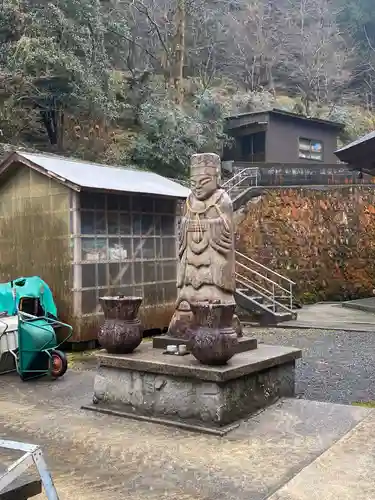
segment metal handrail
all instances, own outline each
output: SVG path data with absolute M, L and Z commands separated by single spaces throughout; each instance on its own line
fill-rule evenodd
M 261 290 L 266 294 L 270 294 L 268 298 L 272 299 L 272 295 L 271 292 L 262 286 L 246 277 L 237 272 L 236 271 L 235 276 L 237 281 L 245 286 L 250 287 L 258 291 L 257 289 Z
M 48 500 L 59 500 L 58 494 L 55 487 L 43 455 L 41 448 L 37 445 L 30 444 L 0 439 L 0 448 L 19 451 L 23 452 L 23 456 L 10 465 L 5 472 L 0 475 L 0 493 L 5 490 L 8 486 L 25 472 L 30 466 L 35 465 L 38 471 L 42 483 L 44 487 L 45 494 Z
M 264 294 L 264 298 L 266 296 L 271 300 L 273 300 L 274 296 L 273 296 L 272 292 L 256 282 L 247 277 L 240 274 L 240 273 L 236 272 L 235 275 L 236 281 L 237 281 L 243 285 L 248 287 L 252 289 L 256 292 L 258 292 Z
M 288 282 L 290 284 L 295 285 L 297 284 L 288 278 L 276 272 L 264 265 L 256 261 L 241 253 L 237 251 L 236 250 L 235 254 L 240 257 L 254 264 L 280 278 Z
M 235 184 L 231 186 L 223 188 L 226 189 L 227 193 L 230 193 L 237 189 L 238 191 L 240 188 L 247 189 L 253 187 L 257 187 L 257 181 L 254 182 L 256 182 L 255 185 L 242 185 L 244 181 L 245 181 L 252 178 L 250 177 L 246 177 L 242 179 L 241 179 Z
M 276 306 L 278 306 L 288 312 L 293 312 L 293 308 L 292 307 L 290 308 L 284 304 L 275 299 L 274 293 L 270 292 L 269 291 L 270 295 L 265 294 L 265 293 L 255 289 L 255 291 L 261 295 L 264 299 L 268 299 L 272 301 L 272 304 L 273 312 L 276 312 Z M 250 284 L 249 288 L 253 288 L 254 289 L 256 287 L 253 287 L 251 280 L 247 280 Z M 238 281 L 243 284 L 244 283 L 240 280 L 236 279 L 236 281 Z
M 250 167 L 243 169 L 237 173 L 220 186 L 228 191 L 236 187 L 240 184 L 246 180 L 250 178 L 255 178 L 255 185 L 258 186 L 259 171 L 259 167 Z M 167 179 L 178 183 L 190 189 L 190 181 L 186 179 L 176 178 L 168 178 Z M 239 178 L 235 185 L 229 186 L 237 178 Z M 230 189 L 226 189 L 228 185 Z M 251 174 L 255 173 L 255 175 Z
M 277 306 L 289 312 L 293 312 L 293 288 L 295 282 L 260 263 L 241 253 L 236 250 L 235 255 L 236 265 L 245 270 L 251 273 L 267 283 L 270 289 L 267 289 L 263 286 L 235 271 L 235 278 L 237 282 L 249 288 L 264 298 L 270 300 L 272 304 L 272 309 L 275 313 Z M 255 177 L 255 188 L 258 186 L 259 167 L 248 167 L 242 169 L 220 186 L 229 193 L 240 186 L 244 181 Z M 289 300 L 289 306 L 281 303 L 276 297 L 275 289 L 284 292 L 285 298 Z M 256 266 L 261 270 L 265 270 L 264 275 L 252 268 Z M 289 289 L 286 288 L 276 281 L 276 278 L 285 284 Z M 240 261 L 241 258 L 251 265 L 251 267 Z M 254 187 L 249 185 L 248 187 Z
M 237 185 L 245 180 L 249 178 L 254 178 L 254 176 L 256 180 L 256 187 L 258 184 L 259 168 L 257 167 L 250 167 L 243 169 L 229 179 L 224 183 L 220 186 L 223 188 L 229 190 L 236 186 L 231 186 L 231 185 L 235 179 L 240 178 L 240 180 L 235 184 Z M 255 176 L 253 174 L 253 176 L 248 173 L 248 172 L 252 172 L 251 173 L 255 172 Z
M 259 294 L 264 298 L 266 298 L 272 302 L 272 308 L 275 313 L 276 311 L 276 306 L 293 313 L 293 287 L 295 283 L 287 277 L 283 276 L 241 253 L 236 251 L 236 257 L 244 258 L 247 261 L 256 266 L 275 276 L 289 284 L 289 290 L 280 284 L 278 282 L 248 266 L 241 262 L 236 258 L 236 265 L 261 279 L 269 285 L 270 290 L 268 290 L 263 286 L 257 283 L 253 280 L 241 274 L 237 271 L 235 271 L 235 276 L 236 280 Z M 280 290 L 286 294 L 284 298 L 289 299 L 289 307 L 281 303 L 276 297 L 275 289 Z
M 222 185 L 223 189 L 227 184 L 229 184 L 235 179 L 239 177 L 242 177 L 245 172 L 255 172 L 255 177 L 258 178 L 259 167 L 249 167 L 248 168 L 242 169 L 234 175 L 223 184 Z M 248 173 L 247 176 L 248 177 L 249 177 Z
M 267 277 L 252 269 L 246 266 L 240 262 L 236 262 L 236 264 L 250 272 L 256 275 L 262 279 L 263 279 L 272 285 L 274 285 L 286 292 L 289 293 L 289 290 L 286 289 L 276 282 Z

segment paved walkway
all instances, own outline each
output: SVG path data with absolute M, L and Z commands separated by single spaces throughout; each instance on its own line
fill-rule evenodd
M 0 378 L 0 425 L 2 436 L 41 444 L 46 453 L 61 500 L 204 500 L 216 500 L 313 499 L 314 487 L 319 485 L 320 499 L 351 498 L 358 500 L 373 500 L 375 496 L 375 482 L 365 483 L 366 489 L 361 486 L 362 477 L 373 477 L 375 472 L 371 450 L 375 443 L 371 426 L 375 424 L 375 416 L 372 410 L 295 399 L 282 401 L 245 423 L 225 438 L 200 435 L 155 425 L 85 412 L 78 408 L 90 398 L 93 376 L 92 372 L 76 373 L 70 370 L 63 380 L 54 382 L 42 381 L 23 383 L 16 377 L 7 375 Z M 352 496 L 343 495 L 339 474 L 350 474 Z M 337 479 L 333 483 L 324 468 L 328 462 L 337 473 Z M 307 479 L 298 480 L 301 475 Z
M 253 329 L 260 341 L 303 348 L 303 359 L 297 366 L 297 393 L 302 399 L 284 400 L 249 420 L 224 438 L 196 434 L 156 425 L 85 412 L 79 408 L 91 401 L 94 370 L 70 370 L 63 379 L 53 382 L 46 379 L 24 383 L 15 375 L 0 376 L 0 435 L 5 438 L 38 443 L 45 450 L 61 500 L 245 500 L 353 500 L 375 500 L 375 437 L 373 431 L 375 423 L 375 410 L 331 403 L 375 400 L 375 334 L 371 332 L 352 332 L 328 329 Z
M 374 315 L 375 311 L 375 297 L 370 297 L 368 298 L 358 299 L 350 301 L 343 303 L 343 306 L 350 309 L 358 310 L 373 313 Z
M 317 459 L 305 468 L 276 493 L 269 498 L 269 500 L 368 500 L 375 498 L 375 457 L 374 452 L 375 440 L 373 434 L 373 430 L 375 423 L 375 415 L 373 411 L 369 416 Z
M 279 325 L 280 328 L 314 328 L 336 330 L 340 330 L 370 332 L 375 332 L 375 315 L 374 313 L 342 307 L 341 303 L 318 303 L 320 304 L 308 305 L 297 311 L 298 315 L 297 320 L 285 322 Z

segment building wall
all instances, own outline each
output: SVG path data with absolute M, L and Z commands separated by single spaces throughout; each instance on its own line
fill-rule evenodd
M 324 150 L 323 163 L 328 164 L 333 164 L 337 163 L 337 157 L 333 154 L 337 147 L 337 130 L 326 126 L 307 122 L 308 121 L 293 119 L 271 114 L 269 119 L 268 130 L 266 137 L 266 163 L 316 163 L 318 161 L 299 158 L 299 152 L 298 141 L 300 137 L 322 141 Z
M 138 195 L 123 195 L 82 192 L 79 197 L 80 233 L 80 250 L 75 268 L 76 286 L 80 294 L 81 310 L 83 317 L 90 321 L 100 315 L 99 297 L 107 295 L 135 295 L 144 297 L 141 315 L 145 328 L 158 328 L 167 326 L 173 312 L 176 298 L 177 237 L 176 228 L 176 200 L 167 198 Z
M 375 187 L 353 186 L 340 188 L 336 187 L 323 190 L 304 188 L 269 189 L 259 199 L 248 204 L 247 213 L 237 229 L 237 249 L 252 258 L 296 282 L 296 296 L 304 302 L 316 302 L 324 300 L 342 300 L 373 296 L 375 277 Z
M 27 201 L 31 201 L 32 205 L 41 207 L 43 213 L 52 213 L 65 222 L 67 231 L 69 230 L 69 197 L 70 189 L 63 185 L 21 164 L 15 164 L 11 167 L 12 171 L 5 182 L 0 185 L 0 217 L 12 215 L 23 210 Z
M 72 285 L 71 276 L 70 218 L 70 189 L 22 165 L 14 164 L 9 172 L 9 176 L 0 186 L 0 280 L 4 282 L 23 276 L 40 276 L 51 287 L 60 317 L 64 320 L 71 319 L 72 312 L 71 289 Z
M 222 157 L 223 161 L 251 161 L 252 158 L 244 156 L 243 151 L 243 147 L 241 143 L 243 139 L 250 141 L 250 135 L 258 133 L 266 133 L 267 129 L 267 124 L 258 125 L 249 123 L 250 128 L 246 127 L 237 129 L 237 128 L 227 130 L 228 135 L 233 139 L 224 147 Z M 256 158 L 252 161 L 264 161 L 264 152 Z

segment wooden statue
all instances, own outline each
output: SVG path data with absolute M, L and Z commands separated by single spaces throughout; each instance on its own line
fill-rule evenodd
M 235 259 L 233 209 L 231 200 L 227 192 L 219 187 L 221 165 L 220 156 L 210 153 L 193 155 L 191 162 L 191 193 L 187 199 L 180 229 L 179 242 L 179 260 L 177 281 L 178 295 L 175 313 L 169 328 L 169 335 L 184 337 L 192 317 L 190 308 L 190 304 L 207 301 L 212 303 L 235 304 L 234 294 L 235 288 Z

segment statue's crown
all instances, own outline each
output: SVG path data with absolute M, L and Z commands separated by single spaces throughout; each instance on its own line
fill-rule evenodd
M 211 153 L 204 153 L 192 155 L 191 160 L 191 175 L 196 175 L 202 173 L 214 174 L 218 176 L 220 175 L 221 167 L 221 162 L 220 158 L 217 154 Z

